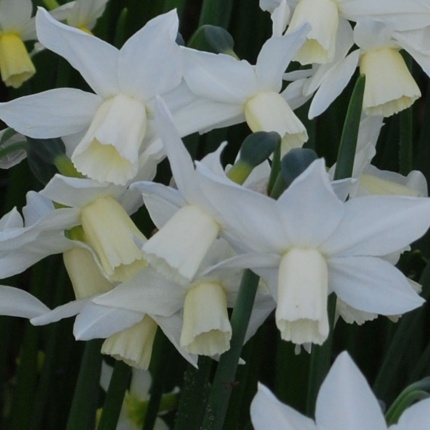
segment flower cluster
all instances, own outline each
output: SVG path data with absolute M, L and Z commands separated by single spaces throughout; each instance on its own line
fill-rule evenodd
M 430 27 L 430 5 L 424 0 L 385 1 L 349 0 L 260 0 L 260 7 L 271 14 L 274 32 L 263 43 L 254 63 L 238 57 L 232 49 L 207 52 L 185 46 L 178 35 L 180 21 L 175 9 L 152 18 L 118 48 L 91 32 L 106 7 L 107 1 L 74 1 L 48 11 L 40 7 L 32 19 L 32 2 L 0 0 L 0 70 L 4 84 L 17 88 L 37 73 L 23 42 L 37 39 L 36 56 L 45 49 L 65 59 L 84 79 L 84 90 L 72 87 L 55 88 L 0 103 L 0 119 L 17 133 L 12 140 L 2 133 L 0 147 L 3 166 L 10 167 L 22 160 L 24 147 L 31 162 L 43 170 L 46 154 L 35 161 L 33 154 L 52 142 L 61 142 L 61 151 L 47 158 L 56 167 L 40 191 L 29 191 L 21 214 L 16 207 L 0 218 L 0 278 L 18 275 L 49 255 L 61 254 L 73 288 L 74 299 L 51 309 L 32 294 L 20 288 L 0 286 L 0 314 L 27 318 L 35 327 L 75 316 L 73 332 L 77 340 L 105 339 L 100 351 L 141 370 L 150 366 L 156 332 L 159 328 L 182 356 L 195 367 L 201 355 L 217 360 L 232 349 L 236 329 L 231 314 L 242 307 L 240 298 L 247 287 L 240 283 L 251 269 L 257 276 L 254 301 L 244 324 L 244 343 L 252 337 L 269 316 L 275 321 L 280 338 L 299 347 L 322 346 L 331 337 L 337 317 L 358 325 L 382 315 L 393 319 L 422 306 L 421 287 L 396 266 L 402 253 L 425 234 L 430 225 L 430 202 L 423 173 L 409 169 L 406 176 L 371 165 L 384 118 L 408 108 L 422 95 L 400 51 L 405 51 L 429 75 L 430 55 L 424 42 Z M 250 410 L 255 428 L 345 428 L 351 420 L 363 418 L 361 427 L 386 429 L 381 413 L 365 382 L 346 355 L 341 355 L 324 383 L 317 403 L 316 424 L 277 402 L 265 387 L 261 386 Z M 357 69 L 365 79 L 349 161 L 342 158 L 340 147 L 335 165 L 319 153 L 314 134 L 293 110 L 309 102 L 309 120 L 323 113 L 346 87 Z M 250 150 L 246 139 L 233 166 L 222 163 L 223 150 L 237 142 L 218 143 L 218 148 L 195 161 L 181 138 L 243 123 L 256 142 Z M 358 388 L 357 412 L 352 413 L 338 385 L 342 377 Z M 425 422 L 424 402 L 407 411 L 398 429 Z M 168 161 L 173 180 L 158 180 L 164 158 Z M 336 401 L 344 401 L 345 414 L 326 414 Z M 338 177 L 339 165 L 351 173 Z M 360 408 L 372 412 L 362 416 Z M 317 152 L 302 148 L 305 143 Z M 16 148 L 17 157 L 8 158 Z

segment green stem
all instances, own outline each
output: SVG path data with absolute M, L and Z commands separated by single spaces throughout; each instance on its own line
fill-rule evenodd
M 213 362 L 211 358 L 200 355 L 198 363 L 198 369 L 189 364 L 184 376 L 184 381 L 183 388 L 181 392 L 175 427 L 175 430 L 198 430 L 202 421 L 204 410 L 208 397 L 210 388 L 209 379 Z
M 399 164 L 400 173 L 406 176 L 413 168 L 413 141 L 412 143 L 413 135 L 413 115 L 412 108 L 410 108 L 405 110 L 400 113 L 400 123 Z
M 250 270 L 246 270 L 243 275 L 237 299 L 231 316 L 232 336 L 230 349 L 221 356 L 214 379 L 205 415 L 201 429 L 204 430 L 219 430 L 223 429 L 226 414 L 239 360 L 253 306 L 254 301 L 259 281 L 259 277 Z
M 131 370 L 129 366 L 122 361 L 117 361 L 114 367 L 111 379 L 109 385 L 100 420 L 97 430 L 114 430 L 116 429 L 125 393 L 129 385 L 131 376 Z
M 348 178 L 352 176 L 354 160 L 356 150 L 357 140 L 362 109 L 362 104 L 365 85 L 365 76 L 361 75 L 357 80 L 350 100 L 343 128 L 338 153 L 334 178 L 334 180 Z
M 403 412 L 413 403 L 417 401 L 425 399 L 429 397 L 429 395 L 426 391 L 422 390 L 417 390 L 415 391 L 409 392 L 404 395 L 399 397 L 392 405 L 387 412 L 385 417 L 387 422 L 387 425 L 390 426 L 398 421 Z
M 90 340 L 86 343 L 78 378 L 70 411 L 66 430 L 91 429 L 95 427 L 95 420 L 97 405 L 99 380 L 101 365 L 101 356 L 100 351 L 102 340 Z
M 166 368 L 169 364 L 168 361 L 171 357 L 169 351 L 170 343 L 159 327 L 158 329 L 154 343 L 153 352 L 151 360 L 153 379 L 151 389 L 149 402 L 144 421 L 143 430 L 153 430 L 158 413 L 167 375 Z
M 333 335 L 334 327 L 336 304 L 337 298 L 333 292 L 328 299 L 328 314 L 330 330 L 329 335 L 323 345 L 313 345 L 311 354 L 309 376 L 306 411 L 308 416 L 312 416 L 315 410 L 316 399 L 322 383 L 327 374 L 330 367 L 332 356 Z

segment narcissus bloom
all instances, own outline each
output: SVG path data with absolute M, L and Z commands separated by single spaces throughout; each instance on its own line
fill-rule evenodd
M 328 179 L 323 160 L 317 160 L 289 186 L 277 201 L 240 187 L 232 188 L 216 182 L 216 177 L 201 164 L 196 167 L 202 174 L 203 184 L 224 221 L 224 235 L 238 249 L 247 254 L 237 257 L 237 264 L 251 268 L 268 279 L 271 294 L 277 303 L 276 320 L 282 338 L 297 344 L 309 342 L 322 344 L 328 336 L 327 297 L 332 292 L 355 309 L 385 315 L 393 315 L 405 312 L 422 305 L 423 301 L 411 287 L 403 274 L 391 264 L 381 258 L 390 253 L 399 251 L 425 233 L 430 224 L 430 199 L 424 198 L 380 196 L 369 196 L 352 199 L 344 203 L 336 196 Z
M 309 119 L 321 114 L 345 88 L 358 66 L 360 73 L 366 75 L 366 83 L 363 101 L 363 111 L 369 115 L 380 115 L 387 117 L 407 108 L 412 105 L 414 101 L 420 97 L 421 93 L 400 53 L 403 48 L 420 64 L 426 74 L 430 74 L 430 60 L 424 40 L 429 30 L 425 28 L 409 31 L 396 31 L 393 25 L 368 19 L 361 19 L 357 23 L 353 31 L 345 32 L 345 36 L 338 43 L 335 57 L 332 63 L 321 65 L 314 68 L 313 76 L 305 81 L 303 92 L 307 97 L 315 92 L 309 111 Z M 354 42 L 360 48 L 349 52 Z
M 379 403 L 365 378 L 347 353 L 343 352 L 338 357 L 332 366 L 320 389 L 316 403 L 315 420 L 310 419 L 288 406 L 281 403 L 270 391 L 267 387 L 259 384 L 257 393 L 251 405 L 251 418 L 255 430 L 277 429 L 281 430 L 294 430 L 298 429 L 309 430 L 343 429 L 356 430 L 391 430 L 427 429 L 430 418 L 430 399 L 423 400 L 409 407 L 402 415 L 397 424 L 388 427 L 385 420 Z
M 32 17 L 33 9 L 33 5 L 31 0 L 2 0 L 0 3 L 0 67 L 1 77 L 5 84 L 16 88 L 20 87 L 24 82 L 34 75 L 36 71 L 25 46 L 24 41 L 36 39 L 34 20 Z
M 224 54 L 215 54 L 184 48 L 186 62 L 184 78 L 192 92 L 202 99 L 199 103 L 199 110 L 192 113 L 199 118 L 201 130 L 234 124 L 246 121 L 252 131 L 274 131 L 280 134 L 286 147 L 285 151 L 293 147 L 301 147 L 308 137 L 306 129 L 291 109 L 282 91 L 282 77 L 292 58 L 303 43 L 309 27 L 305 25 L 296 31 L 287 36 L 273 37 L 266 41 L 260 52 L 255 67 L 244 60 L 240 60 Z
M 371 18 L 381 21 L 393 22 L 397 31 L 409 30 L 427 26 L 430 13 L 428 6 L 418 0 L 381 0 L 375 1 L 369 0 L 260 0 L 260 7 L 264 10 L 268 10 L 271 14 L 273 25 L 273 33 L 277 35 L 281 34 L 288 24 L 287 34 L 305 23 L 310 24 L 311 29 L 306 37 L 306 41 L 297 53 L 295 59 L 302 64 L 322 64 L 332 62 L 336 51 L 336 41 L 343 38 L 351 27 L 348 21 L 355 21 L 365 18 Z
M 126 42 L 120 50 L 91 35 L 57 21 L 41 8 L 36 17 L 37 32 L 40 42 L 47 48 L 64 57 L 72 66 L 78 70 L 96 94 L 69 88 L 56 89 L 25 97 L 0 105 L 0 118 L 25 135 L 36 138 L 48 138 L 73 135 L 71 155 L 72 161 L 80 172 L 98 181 L 124 185 L 137 174 L 141 157 L 145 157 L 146 144 L 142 144 L 150 124 L 152 99 L 157 95 L 169 92 L 179 85 L 182 77 L 181 51 L 175 41 L 178 28 L 178 19 L 175 11 L 171 11 L 152 20 Z

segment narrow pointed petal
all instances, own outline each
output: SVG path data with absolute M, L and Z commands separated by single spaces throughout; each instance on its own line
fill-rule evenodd
M 30 319 L 46 313 L 51 310 L 34 296 L 24 291 L 17 288 L 0 285 L 0 315 L 19 317 Z
M 378 402 L 364 377 L 345 351 L 336 360 L 323 383 L 318 395 L 315 415 L 318 428 L 334 430 L 361 430 L 365 429 L 374 430 L 386 430 L 385 420 Z
M 175 88 L 180 83 L 182 76 L 182 57 L 179 46 L 175 42 L 178 29 L 178 19 L 176 9 L 151 20 L 139 31 L 132 36 L 124 45 L 119 52 L 118 73 L 121 90 L 133 94 L 142 100 L 146 100 L 165 93 Z
M 71 89 L 65 88 L 49 90 L 38 94 L 22 97 L 6 103 L 0 103 L 0 118 L 12 128 L 25 135 L 35 138 L 54 138 L 76 133 L 86 128 L 90 125 L 93 116 L 101 102 L 101 98 L 93 94 L 76 89 Z
M 198 95 L 216 101 L 233 104 L 241 104 L 257 90 L 257 82 L 253 67 L 249 63 L 244 60 L 240 61 L 228 55 L 222 54 L 215 54 L 197 51 L 190 49 L 184 49 L 185 60 L 189 65 L 185 72 L 185 79 L 192 92 Z
M 88 304 L 89 300 L 85 298 L 86 299 L 82 299 L 69 302 L 63 305 L 59 306 L 54 309 L 44 313 L 43 315 L 38 316 L 31 319 L 31 324 L 37 326 L 44 325 L 60 321 L 60 320 L 74 316 L 81 312 L 84 307 Z
M 290 407 L 280 402 L 270 391 L 267 387 L 259 383 L 257 393 L 252 402 L 251 407 L 251 418 L 255 430 L 265 430 L 269 429 L 274 430 L 317 430 L 316 426 L 312 420 L 296 411 Z
M 312 163 L 290 186 L 280 197 L 277 202 L 283 230 L 290 241 L 296 245 L 305 247 L 311 245 L 317 246 L 329 237 L 336 229 L 344 214 L 344 205 L 338 198 L 334 192 L 325 169 L 325 164 L 323 159 L 319 159 Z M 323 224 L 320 223 L 321 218 L 325 220 Z
M 74 335 L 77 340 L 88 340 L 98 338 L 106 338 L 114 334 L 139 322 L 144 316 L 144 314 L 123 309 L 101 306 L 94 303 L 88 303 L 81 311 L 76 318 L 73 331 Z
M 101 96 L 105 98 L 113 95 L 119 92 L 119 87 L 117 74 L 118 52 L 116 48 L 104 41 L 75 28 L 61 23 L 52 18 L 44 9 L 40 8 L 36 16 L 37 33 L 39 40 L 45 47 L 63 57 L 79 72 L 94 91 Z
M 329 284 L 332 290 L 345 302 L 354 308 L 362 311 L 384 315 L 393 315 L 402 314 L 420 306 L 425 302 L 412 288 L 404 275 L 390 263 L 378 258 L 366 257 L 339 257 L 328 260 L 329 270 Z
M 345 205 L 345 215 L 338 227 L 335 235 L 327 240 L 323 245 L 324 250 L 331 255 L 339 254 L 346 255 L 365 255 L 382 256 L 403 248 L 419 238 L 426 232 L 429 226 L 430 214 L 430 199 L 426 198 L 379 196 L 366 196 L 349 200 Z
M 359 51 L 357 50 L 350 54 L 344 59 L 339 62 L 334 68 L 332 68 L 325 78 L 313 99 L 309 111 L 309 118 L 312 119 L 324 112 L 333 101 L 339 96 L 350 80 L 357 66 L 359 58 Z
M 210 196 L 210 204 L 223 228 L 223 233 L 232 238 L 239 238 L 245 247 L 252 251 L 259 252 L 280 253 L 285 250 L 287 240 L 284 234 L 280 218 L 274 216 L 278 211 L 275 201 L 264 195 L 245 189 L 234 184 L 220 183 L 217 177 L 203 165 L 197 163 L 197 170 L 201 173 L 200 184 L 205 195 Z
M 1 31 L 7 31 L 9 30 L 21 32 L 26 26 L 32 15 L 33 5 L 31 0 L 2 0 L 0 3 L 0 27 Z
M 116 307 L 142 313 L 148 313 L 163 316 L 169 316 L 178 311 L 183 305 L 183 300 L 185 293 L 185 289 L 181 286 L 169 280 L 149 267 L 144 269 L 137 275 L 133 278 L 123 283 L 109 292 L 99 296 L 93 299 L 94 303 L 105 306 Z
M 167 107 L 161 98 L 157 98 L 156 105 L 156 109 L 154 115 L 157 129 L 162 140 L 171 166 L 172 173 L 178 188 L 187 200 L 187 195 L 192 195 L 196 187 L 194 164 L 189 153 L 185 147 L 174 124 L 173 119 Z
M 197 368 L 198 355 L 189 353 L 184 350 L 185 349 L 180 347 L 179 341 L 182 324 L 182 317 L 181 312 L 178 312 L 169 317 L 153 316 L 152 317 L 163 331 L 163 332 L 169 340 L 175 347 L 182 356 L 192 365 Z
M 295 31 L 285 36 L 279 37 L 273 37 L 267 40 L 259 53 L 256 65 L 256 74 L 258 79 L 259 85 L 267 89 L 269 88 L 279 92 L 282 84 L 282 76 L 298 50 L 302 46 L 306 39 L 306 35 L 310 29 L 309 25 L 303 25 Z

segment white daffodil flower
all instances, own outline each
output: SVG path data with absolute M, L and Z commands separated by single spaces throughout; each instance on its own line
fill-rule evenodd
M 352 29 L 348 21 L 357 21 L 363 18 L 371 18 L 381 21 L 392 22 L 399 31 L 416 29 L 428 26 L 430 11 L 429 6 L 418 0 L 381 0 L 377 1 L 367 0 L 260 0 L 260 7 L 270 12 L 273 23 L 273 35 L 281 35 L 288 25 L 287 33 L 293 31 L 305 23 L 310 24 L 311 29 L 306 37 L 306 41 L 297 53 L 295 59 L 302 64 L 323 64 L 332 62 L 336 51 L 336 40 L 345 36 L 345 28 Z
M 93 36 L 57 21 L 41 8 L 36 17 L 38 38 L 45 47 L 64 57 L 80 73 L 96 94 L 69 88 L 55 89 L 38 94 L 24 97 L 0 105 L 0 118 L 25 135 L 36 138 L 71 137 L 74 144 L 71 156 L 73 163 L 80 172 L 98 181 L 124 185 L 137 174 L 141 157 L 145 157 L 147 145 L 142 143 L 148 132 L 152 113 L 152 100 L 156 95 L 168 93 L 178 86 L 182 78 L 182 66 L 180 49 L 175 41 L 178 28 L 178 19 L 175 11 L 171 11 L 150 21 L 126 42 L 120 50 Z
M 36 39 L 34 18 L 32 17 L 33 9 L 33 4 L 31 0 L 1 0 L 0 5 L 0 71 L 2 80 L 8 86 L 16 88 L 20 87 L 23 83 L 34 75 L 36 71 L 24 44 L 25 41 Z
M 72 178 L 59 175 L 55 175 L 40 194 L 61 205 L 74 209 L 75 213 L 74 225 L 82 225 L 84 237 L 83 241 L 89 245 L 94 251 L 106 276 L 112 281 L 122 281 L 136 271 L 147 264 L 141 251 L 135 243 L 135 239 L 142 241 L 146 240 L 144 236 L 130 219 L 129 215 L 136 211 L 143 202 L 139 193 L 135 191 L 125 189 L 121 186 L 103 184 L 91 179 Z
M 210 356 L 217 356 L 228 350 L 230 345 L 231 331 L 227 308 L 232 308 L 235 302 L 242 272 L 242 269 L 224 269 L 220 263 L 235 254 L 224 240 L 220 239 L 212 245 L 197 273 L 191 281 L 187 283 L 174 282 L 159 274 L 149 267 L 141 271 L 135 276 L 108 293 L 99 296 L 93 299 L 95 303 L 106 306 L 114 306 L 133 311 L 147 313 L 163 317 L 169 317 L 179 312 L 183 317 L 180 339 L 180 345 L 187 353 Z M 254 334 L 257 329 L 275 306 L 269 296 L 259 293 L 248 330 L 247 339 Z
M 224 54 L 215 54 L 183 48 L 186 61 L 184 78 L 191 91 L 200 99 L 196 106 L 193 105 L 179 114 L 185 122 L 199 121 L 199 130 L 204 131 L 213 128 L 240 123 L 246 121 L 252 131 L 276 131 L 281 135 L 285 147 L 284 152 L 294 147 L 301 147 L 308 137 L 304 126 L 293 112 L 284 96 L 282 89 L 282 77 L 292 58 L 304 41 L 309 28 L 306 24 L 296 31 L 287 36 L 273 37 L 266 41 L 261 49 L 255 66 L 244 60 L 240 60 Z M 199 117 L 192 120 L 192 116 Z
M 394 31 L 395 27 L 381 22 L 368 19 L 358 20 L 354 30 L 353 39 L 351 32 L 339 40 L 335 58 L 332 63 L 314 67 L 314 73 L 309 79 L 302 81 L 304 95 L 309 96 L 315 92 L 309 111 L 309 118 L 313 118 L 323 113 L 346 86 L 358 66 L 360 73 L 366 75 L 366 82 L 363 103 L 363 111 L 369 115 L 379 115 L 387 117 L 411 106 L 416 99 L 420 97 L 421 93 L 399 52 L 402 48 L 408 51 L 423 69 L 426 74 L 430 74 L 430 56 L 426 53 L 427 49 L 424 43 L 417 44 L 418 40 L 428 33 L 428 29 L 424 28 L 411 31 Z M 348 53 L 354 41 L 359 48 Z
M 227 187 L 217 180 L 216 176 L 202 165 L 198 164 L 197 168 L 202 174 L 202 184 L 225 223 L 224 235 L 235 248 L 250 254 L 237 257 L 237 265 L 250 268 L 268 279 L 271 294 L 277 303 L 276 320 L 282 338 L 297 344 L 309 342 L 322 344 L 328 336 L 327 297 L 332 291 L 345 302 L 357 310 L 385 315 L 401 314 L 422 305 L 423 301 L 411 287 L 404 275 L 391 264 L 380 257 L 402 249 L 424 234 L 430 223 L 430 200 L 426 198 L 380 196 L 368 196 L 351 199 L 344 203 L 336 196 L 329 181 L 323 160 L 317 160 L 296 179 L 277 201 L 243 188 Z
M 34 315 L 27 317 L 21 307 L 19 299 L 22 291 L 5 286 L 7 295 L 5 305 L 5 315 L 13 315 L 31 318 L 30 322 L 36 326 L 50 324 L 65 318 L 76 316 L 73 331 L 76 340 L 89 340 L 97 338 L 105 339 L 102 348 L 102 352 L 124 361 L 131 366 L 141 369 L 147 369 L 151 358 L 153 343 L 157 326 L 161 328 L 166 336 L 172 343 L 183 357 L 194 366 L 197 367 L 197 355 L 190 354 L 180 346 L 180 333 L 182 325 L 182 315 L 178 312 L 166 317 L 154 314 L 141 312 L 114 306 L 113 307 L 96 304 L 95 301 L 101 294 L 67 303 L 51 310 L 45 307 L 44 311 L 39 303 L 34 304 L 34 298 L 26 296 L 28 306 L 32 306 Z M 2 292 L 0 288 L 0 298 Z
M 142 192 L 145 204 L 151 216 L 159 231 L 143 244 L 142 250 L 146 258 L 155 269 L 160 271 L 164 275 L 183 282 L 190 282 L 194 277 L 209 248 L 221 232 L 221 226 L 216 218 L 212 216 L 210 197 L 199 187 L 199 176 L 190 155 L 181 140 L 169 113 L 160 100 L 155 111 L 155 120 L 167 154 L 177 189 L 151 182 L 139 182 L 132 184 L 131 188 Z M 219 153 L 206 156 L 203 162 L 211 163 L 213 158 L 219 158 Z M 234 184 L 226 178 L 221 167 L 220 175 L 228 183 Z
M 366 379 L 351 359 L 347 352 L 343 352 L 336 358 L 319 391 L 316 403 L 315 420 L 308 418 L 287 405 L 283 404 L 262 384 L 258 384 L 258 390 L 251 404 L 251 418 L 255 430 L 277 429 L 288 430 L 298 429 L 309 430 L 338 429 L 361 430 L 390 430 L 427 429 L 430 418 L 430 399 L 419 401 L 405 410 L 397 423 L 388 427 L 379 403 L 372 391 Z

